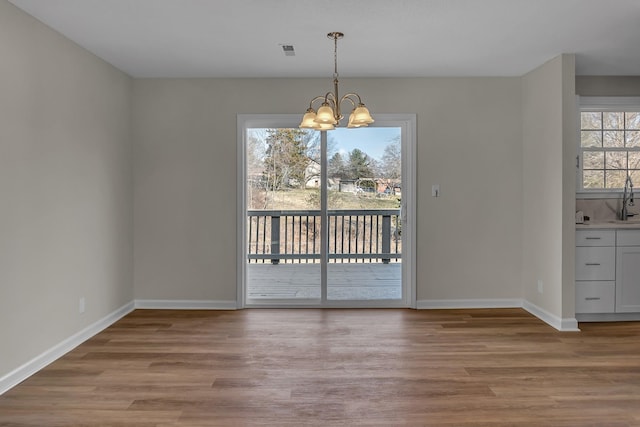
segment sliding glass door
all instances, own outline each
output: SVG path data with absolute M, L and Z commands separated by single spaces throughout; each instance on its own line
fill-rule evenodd
M 328 134 L 327 163 L 327 214 L 325 219 L 329 232 L 327 278 L 327 300 L 332 301 L 402 301 L 402 222 L 401 218 L 402 190 L 401 127 L 369 127 L 355 130 L 338 128 Z
M 325 133 L 297 128 L 298 116 L 240 116 L 238 130 L 242 137 L 240 152 L 243 224 L 239 237 L 241 249 L 239 269 L 242 285 L 239 295 L 244 306 L 304 306 L 319 307 L 342 306 L 412 306 L 415 299 L 409 248 L 404 238 L 411 228 L 407 219 L 407 178 L 410 174 L 407 168 L 408 139 L 413 133 L 412 120 L 378 120 L 376 127 L 353 129 L 340 128 Z

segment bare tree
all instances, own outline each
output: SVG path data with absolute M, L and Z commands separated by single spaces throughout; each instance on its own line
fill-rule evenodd
M 310 161 L 308 154 L 309 149 L 308 145 L 309 139 L 306 132 L 300 129 L 288 128 L 286 129 L 268 129 L 265 142 L 267 147 L 265 153 L 263 174 L 267 184 L 267 188 L 273 191 L 279 190 L 288 186 L 304 187 L 306 182 L 305 173 Z
M 396 137 L 390 144 L 385 147 L 384 153 L 382 156 L 380 169 L 381 177 L 393 180 L 399 180 L 401 177 L 401 149 L 400 138 Z

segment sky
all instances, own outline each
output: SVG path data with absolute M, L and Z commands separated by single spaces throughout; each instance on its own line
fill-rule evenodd
M 330 150 L 334 152 L 340 152 L 343 156 L 355 148 L 357 148 L 376 160 L 380 160 L 387 145 L 394 141 L 394 139 L 400 136 L 401 128 L 397 127 L 367 127 L 363 128 L 352 129 L 344 128 L 337 128 L 328 132 L 328 142 Z
M 354 129 L 340 127 L 327 132 L 328 136 L 328 158 L 332 157 L 336 152 L 340 152 L 344 159 L 348 158 L 348 153 L 357 148 L 372 158 L 379 161 L 383 156 L 385 148 L 401 136 L 401 127 L 366 127 Z M 253 128 L 249 130 L 264 138 L 268 128 Z

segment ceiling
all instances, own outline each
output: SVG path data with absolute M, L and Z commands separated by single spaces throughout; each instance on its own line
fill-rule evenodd
M 640 75 L 640 0 L 170 0 L 8 0 L 14 4 L 114 66 L 135 77 L 330 77 L 333 72 L 333 42 L 326 37 L 327 32 L 340 31 L 346 35 L 338 44 L 338 70 L 342 77 L 507 76 L 520 76 L 562 53 L 575 53 L 577 75 Z M 281 45 L 294 45 L 295 56 L 285 56 Z

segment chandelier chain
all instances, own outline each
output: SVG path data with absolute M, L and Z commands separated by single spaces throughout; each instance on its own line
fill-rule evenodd
M 334 78 L 338 78 L 337 56 L 337 48 L 338 34 L 334 35 Z

